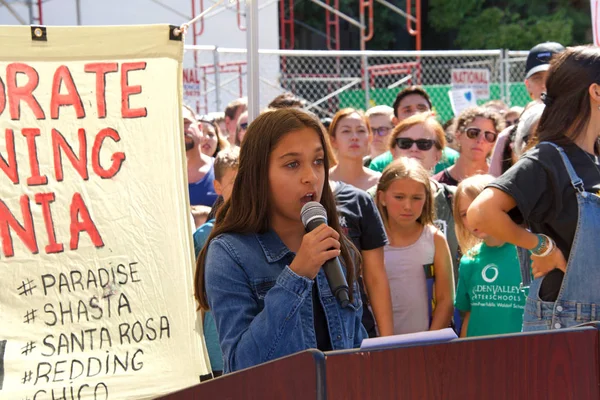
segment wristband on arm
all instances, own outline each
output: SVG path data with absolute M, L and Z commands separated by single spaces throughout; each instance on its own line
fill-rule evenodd
M 530 250 L 532 254 L 538 257 L 544 257 L 548 255 L 553 251 L 556 246 L 553 240 L 546 235 L 542 234 L 535 234 L 538 238 L 538 245 L 534 249 Z

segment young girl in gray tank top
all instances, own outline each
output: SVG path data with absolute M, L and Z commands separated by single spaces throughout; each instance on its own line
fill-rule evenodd
M 433 224 L 434 206 L 428 174 L 426 170 L 414 159 L 400 158 L 389 165 L 384 171 L 378 185 L 376 202 L 384 223 L 390 244 L 384 248 L 385 265 L 390 285 L 394 324 L 394 334 L 400 334 L 445 328 L 449 326 L 453 312 L 454 284 L 451 257 L 445 237 Z M 430 294 L 428 292 L 428 279 L 436 281 Z

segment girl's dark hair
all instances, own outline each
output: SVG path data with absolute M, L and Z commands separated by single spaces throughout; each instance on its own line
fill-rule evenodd
M 580 136 L 585 134 L 585 129 L 591 117 L 589 87 L 595 83 L 600 84 L 600 48 L 593 46 L 568 47 L 564 52 L 554 55 L 551 61 L 546 84 L 545 109 L 542 114 L 535 138 L 536 142 L 548 141 L 561 145 L 572 143 Z
M 318 120 L 312 115 L 299 109 L 286 108 L 266 111 L 250 124 L 240 150 L 239 166 L 232 193 L 231 198 L 220 207 L 217 213 L 215 226 L 198 257 L 195 278 L 195 296 L 201 309 L 208 310 L 209 306 L 206 295 L 205 269 L 206 253 L 211 240 L 221 234 L 230 232 L 241 233 L 264 233 L 270 229 L 271 224 L 269 211 L 273 206 L 269 204 L 270 192 L 268 177 L 271 153 L 284 136 L 306 128 L 313 130 L 319 137 L 325 154 L 324 161 L 325 180 L 320 202 L 324 207 L 328 216 L 328 224 L 340 234 L 341 242 L 341 256 L 346 267 L 351 299 L 353 283 L 355 279 L 355 263 L 351 253 L 359 254 L 350 241 L 345 237 L 340 229 L 335 200 L 329 184 L 329 160 L 331 156 L 324 129 Z

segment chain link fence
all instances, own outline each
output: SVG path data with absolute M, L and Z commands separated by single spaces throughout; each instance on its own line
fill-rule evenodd
M 408 85 L 420 85 L 427 91 L 441 120 L 445 121 L 453 117 L 449 93 L 453 86 L 452 72 L 458 70 L 485 71 L 484 94 L 476 99 L 480 104 L 490 100 L 502 100 L 510 106 L 525 106 L 530 100 L 523 82 L 527 52 L 495 50 L 467 51 L 386 51 L 382 52 L 332 51 L 260 50 L 259 54 L 260 82 L 260 108 L 265 108 L 274 97 L 285 92 L 290 92 L 306 101 L 308 109 L 323 117 L 332 117 L 340 108 L 351 107 L 364 110 L 373 106 L 385 104 L 391 106 L 398 92 Z M 185 83 L 186 92 L 196 96 L 186 96 L 186 102 L 197 109 L 199 113 L 222 111 L 231 100 L 247 95 L 246 72 L 246 50 L 196 46 L 186 49 L 184 64 L 194 71 L 198 79 L 193 84 L 199 85 L 199 92 L 191 90 L 191 84 Z

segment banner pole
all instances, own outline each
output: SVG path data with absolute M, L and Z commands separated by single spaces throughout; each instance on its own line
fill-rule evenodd
M 260 111 L 259 76 L 258 27 L 258 0 L 247 0 L 246 5 L 247 46 L 247 69 L 246 73 L 247 79 L 248 105 L 248 121 L 250 122 L 256 118 Z

